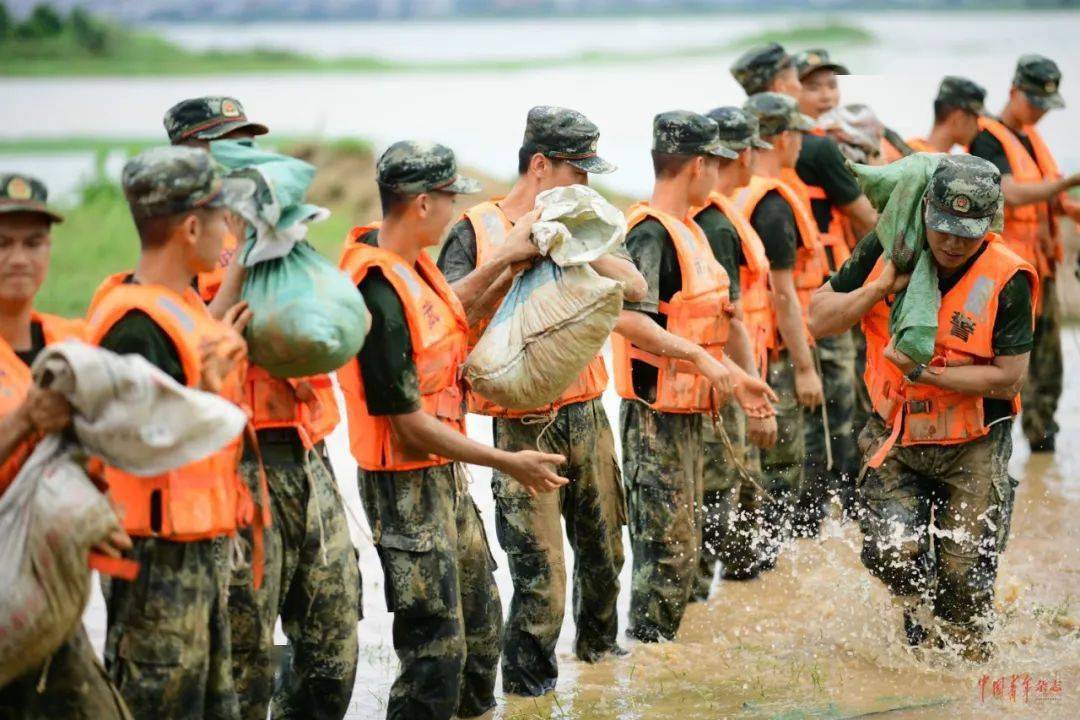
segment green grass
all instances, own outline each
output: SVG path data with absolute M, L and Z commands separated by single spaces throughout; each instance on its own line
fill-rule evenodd
M 35 308 L 68 317 L 82 316 L 95 289 L 108 275 L 132 269 L 138 255 L 138 239 L 128 207 L 119 186 L 109 181 L 100 179 L 83 186 L 80 202 L 72 208 L 61 208 L 65 215 L 65 222 L 53 226 L 51 262 L 47 279 L 35 302 Z M 310 226 L 309 241 L 329 259 L 336 262 L 345 235 L 355 223 L 346 213 L 334 213 L 326 221 Z
M 832 46 L 872 43 L 876 36 L 864 28 L 836 21 L 827 21 L 814 25 L 758 33 L 722 43 L 645 52 L 587 52 L 561 57 L 412 62 L 394 61 L 371 57 L 353 57 L 322 59 L 287 51 L 263 49 L 239 51 L 192 51 L 181 48 L 157 35 L 112 27 L 113 38 L 104 52 L 95 54 L 76 43 L 68 32 L 54 38 L 31 40 L 10 39 L 0 44 L 0 76 L 140 76 L 230 74 L 347 72 L 359 73 L 415 72 L 515 71 L 592 64 L 623 64 L 720 55 L 761 43 L 775 41 L 794 46 L 825 44 Z

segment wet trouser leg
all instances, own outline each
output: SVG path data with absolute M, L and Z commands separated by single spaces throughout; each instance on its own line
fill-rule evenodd
M 136 720 L 236 720 L 241 716 L 232 676 L 231 642 L 227 607 L 229 538 L 223 538 L 179 543 L 151 538 L 133 538 L 134 548 L 127 554 L 141 566 L 135 581 L 111 580 L 105 592 L 108 616 L 105 662 L 112 678 Z
M 233 672 L 244 716 L 248 720 L 265 719 L 269 705 L 273 719 L 308 718 L 319 720 L 344 717 L 352 693 L 358 654 L 357 624 L 360 616 L 360 580 L 356 551 L 351 542 L 344 507 L 322 445 L 304 458 L 292 447 L 263 446 L 263 457 L 271 498 L 273 524 L 265 533 L 266 561 L 263 587 L 256 593 L 252 587 L 250 564 L 234 569 L 229 604 L 233 644 Z M 291 649 L 291 661 L 282 671 L 279 687 L 271 702 L 275 670 L 273 663 L 273 629 L 279 615 Z M 240 468 L 250 485 L 257 487 L 257 462 L 245 461 Z
M 803 411 L 796 398 L 794 368 L 787 352 L 783 351 L 769 365 L 768 382 L 778 397 L 777 410 L 778 439 L 774 447 L 761 452 L 761 466 L 764 490 L 768 494 L 762 499 L 760 532 L 762 568 L 772 568 L 783 546 L 791 537 L 796 503 L 803 480 L 805 452 L 805 439 Z
M 410 471 L 374 472 L 359 470 L 360 493 L 383 569 L 387 607 L 393 614 L 393 643 L 401 665 L 390 692 L 387 715 L 392 720 L 423 720 L 478 716 L 495 705 L 494 695 L 501 631 L 501 606 L 493 575 L 494 565 L 480 517 L 468 491 L 463 469 L 451 464 Z
M 46 662 L 10 682 L 0 689 L 0 720 L 131 720 L 131 716 L 113 683 L 95 655 L 84 628 L 80 623 L 69 638 L 54 652 Z
M 574 615 L 577 631 L 575 651 L 579 659 L 592 660 L 616 647 L 618 579 L 623 560 L 621 528 L 625 521 L 625 506 L 612 433 L 600 399 L 563 406 L 554 418 L 494 419 L 495 446 L 510 451 L 534 449 L 561 454 L 568 459 L 558 472 L 571 480 L 569 485 L 555 492 L 532 497 L 512 478 L 496 470 L 493 476 L 498 538 L 508 558 L 514 589 L 503 639 L 503 688 L 506 693 L 535 696 L 554 690 L 558 673 L 555 651 L 565 612 L 566 574 L 561 521 L 565 518 L 568 540 L 574 552 Z
M 838 495 L 852 488 L 857 460 L 852 434 L 853 415 L 856 402 L 854 381 L 855 349 L 851 334 L 846 332 L 840 335 L 820 339 L 813 350 L 819 358 L 828 426 L 826 430 L 821 407 L 804 410 L 805 449 L 806 453 L 803 484 L 799 495 L 798 535 L 816 536 L 832 495 Z M 825 436 L 827 431 L 830 443 L 827 450 Z M 830 466 L 827 459 L 830 452 L 832 461 Z
M 855 352 L 854 377 L 855 402 L 852 414 L 852 429 L 850 442 L 852 447 L 852 475 L 846 487 L 841 488 L 839 498 L 849 517 L 855 517 L 857 494 L 855 490 L 855 483 L 862 466 L 861 452 L 858 447 L 858 441 L 861 433 L 873 411 L 864 377 L 866 364 L 866 341 L 860 325 L 856 324 L 851 330 Z
M 1011 451 L 1010 421 L 995 423 L 986 437 L 956 445 L 893 446 L 880 467 L 868 469 L 858 489 L 865 509 L 860 522 L 864 536 L 862 563 L 897 596 L 915 597 L 932 606 L 937 617 L 960 631 L 961 639 L 976 640 L 991 621 L 993 589 L 999 556 L 1007 540 L 1015 490 L 1006 470 Z M 883 423 L 875 417 L 869 421 L 859 444 L 869 457 L 889 434 Z
M 1031 444 L 1038 445 L 1053 438 L 1057 433 L 1059 428 L 1054 418 L 1062 391 L 1063 375 L 1063 365 L 1061 341 L 1061 311 L 1054 278 L 1044 278 L 1041 282 L 1040 298 L 1041 306 L 1035 323 L 1033 347 L 1028 368 L 1028 376 L 1022 390 L 1022 426 L 1025 436 Z
M 623 400 L 620 409 L 620 424 L 623 449 L 623 473 L 627 489 L 629 524 L 633 558 L 631 597 L 627 635 L 648 642 L 674 638 L 697 579 L 701 537 L 701 519 L 703 496 L 703 462 L 702 415 L 659 413 L 636 401 Z

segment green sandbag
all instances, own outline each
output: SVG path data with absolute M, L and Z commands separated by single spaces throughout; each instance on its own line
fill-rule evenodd
M 249 269 L 242 291 L 242 299 L 248 302 L 254 316 L 246 330 L 250 360 L 277 378 L 301 377 L 332 372 L 341 367 L 359 352 L 370 327 L 370 315 L 360 293 L 347 277 L 306 242 L 299 242 L 285 257 L 257 263 Z
M 876 232 L 883 248 L 883 257 L 891 258 L 899 273 L 911 275 L 907 289 L 898 294 L 892 306 L 890 318 L 890 330 L 897 348 L 918 363 L 928 363 L 933 356 L 941 299 L 936 268 L 927 245 L 923 205 L 923 196 L 943 154 L 916 153 L 884 166 L 852 165 L 853 170 L 866 196 L 879 213 Z

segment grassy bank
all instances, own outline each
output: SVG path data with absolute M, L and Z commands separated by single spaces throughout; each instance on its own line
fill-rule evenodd
M 64 31 L 50 37 L 28 38 L 11 37 L 0 43 L 0 76 L 135 76 L 338 72 L 365 73 L 407 72 L 456 73 L 471 71 L 513 71 L 592 64 L 644 63 L 675 59 L 707 57 L 726 54 L 757 44 L 773 41 L 794 46 L 868 44 L 876 39 L 874 34 L 861 27 L 836 21 L 825 21 L 803 27 L 762 32 L 715 44 L 650 51 L 620 52 L 586 52 L 559 57 L 415 62 L 396 61 L 364 56 L 322 59 L 283 50 L 257 49 L 238 51 L 191 51 L 178 46 L 157 35 L 128 28 L 108 26 L 105 32 L 108 39 L 100 47 L 78 42 L 71 32 Z

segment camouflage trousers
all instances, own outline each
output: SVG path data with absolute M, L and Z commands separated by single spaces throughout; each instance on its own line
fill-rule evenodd
M 97 659 L 84 628 L 80 622 L 70 638 L 56 650 L 45 664 L 26 673 L 0 689 L 0 720 L 131 720 L 131 715 L 105 670 Z
M 391 690 L 386 717 L 392 720 L 429 720 L 479 716 L 495 705 L 494 692 L 501 641 L 501 604 L 493 573 L 495 567 L 480 515 L 469 493 L 464 470 L 455 463 L 412 471 L 380 472 L 359 471 L 360 492 L 384 573 L 387 609 L 393 614 L 393 642 L 401 665 Z
M 778 433 L 776 445 L 760 452 L 763 488 L 767 494 L 762 501 L 760 526 L 761 566 L 766 569 L 773 567 L 780 552 L 792 535 L 797 503 L 804 476 L 805 447 L 804 410 L 798 403 L 795 391 L 795 371 L 788 352 L 784 349 L 776 359 L 770 360 L 768 371 L 768 383 L 780 399 L 776 404 Z
M 845 507 L 850 508 L 854 492 L 854 479 L 859 469 L 856 445 L 852 432 L 854 407 L 856 403 L 855 388 L 855 348 L 851 333 L 846 333 L 837 336 L 819 339 L 813 351 L 819 361 L 824 394 L 824 419 L 822 408 L 804 409 L 805 448 L 804 479 L 799 493 L 797 531 L 802 535 L 815 536 L 826 513 L 831 496 L 837 496 Z M 826 447 L 826 417 L 828 425 L 829 447 Z M 828 463 L 830 452 L 832 463 Z
M 496 470 L 492 483 L 496 504 L 496 525 L 499 542 L 507 555 L 514 591 L 504 632 L 502 655 L 503 690 L 508 693 L 531 696 L 541 695 L 554 689 L 558 675 L 555 648 L 563 622 L 566 600 L 566 575 L 562 523 L 565 518 L 566 535 L 574 554 L 573 612 L 576 628 L 575 655 L 589 663 L 617 647 L 619 575 L 624 561 L 622 530 L 626 518 L 625 501 L 611 428 L 600 398 L 561 407 L 553 418 L 494 419 L 494 446 L 509 451 L 531 449 L 563 454 L 568 462 L 558 469 L 571 483 L 557 491 L 532 497 L 512 478 Z
M 136 720 L 239 720 L 240 710 L 232 676 L 231 640 L 227 606 L 231 537 L 181 543 L 143 537 L 133 539 L 133 548 L 127 555 L 141 566 L 135 581 L 108 579 L 102 582 L 107 606 L 108 624 L 104 655 L 106 668 Z
M 647 642 L 674 638 L 696 585 L 701 544 L 703 489 L 703 459 L 702 416 L 698 414 L 676 414 L 656 412 L 641 402 L 623 400 L 620 409 L 620 424 L 623 453 L 623 472 L 627 490 L 629 527 L 633 558 L 628 636 Z
M 743 578 L 751 575 L 758 562 L 758 543 L 757 528 L 761 497 L 755 485 L 743 479 L 732 460 L 731 453 L 710 418 L 705 418 L 703 425 L 704 455 L 704 480 L 702 542 L 694 600 L 707 600 L 719 563 L 725 578 Z M 717 422 L 726 434 L 737 461 L 761 483 L 757 449 L 747 445 L 745 435 L 745 417 L 736 403 L 730 402 L 724 407 Z
M 855 352 L 854 375 L 855 402 L 852 415 L 853 419 L 852 425 L 851 442 L 854 449 L 854 458 L 858 466 L 855 472 L 856 478 L 861 467 L 861 460 L 858 448 L 858 440 L 862 431 L 873 412 L 872 404 L 870 400 L 864 377 L 866 364 L 866 340 L 860 324 L 856 324 L 851 330 Z
M 273 522 L 264 534 L 265 562 L 263 585 L 255 592 L 252 581 L 250 560 L 233 569 L 229 600 L 234 680 L 245 720 L 265 720 L 269 706 L 272 718 L 342 719 L 348 708 L 356 673 L 358 649 L 357 624 L 360 618 L 360 579 L 356 549 L 352 545 L 343 504 L 322 445 L 307 457 L 307 470 L 300 445 L 262 443 L 263 459 L 269 487 Z M 274 628 L 279 615 L 289 644 L 291 660 L 284 668 L 275 693 Z M 254 492 L 258 492 L 258 462 L 245 459 L 240 469 Z
M 999 558 L 1008 536 L 1016 486 L 1006 470 L 1012 452 L 1011 421 L 1001 421 L 991 426 L 988 436 L 958 445 L 894 446 L 878 469 L 868 468 L 858 486 L 862 506 L 860 524 L 864 537 L 862 563 L 899 598 L 930 607 L 938 618 L 976 634 L 989 618 Z M 874 415 L 860 438 L 860 449 L 866 457 L 877 451 L 889 433 L 881 420 Z
M 1040 291 L 1041 307 L 1035 323 L 1033 348 L 1031 352 L 1027 379 L 1021 391 L 1023 412 L 1021 418 L 1023 432 L 1030 443 L 1036 444 L 1057 434 L 1059 427 L 1054 418 L 1062 392 L 1063 380 L 1063 364 L 1061 340 L 1061 309 L 1056 290 L 1056 281 L 1052 278 L 1042 278 Z

